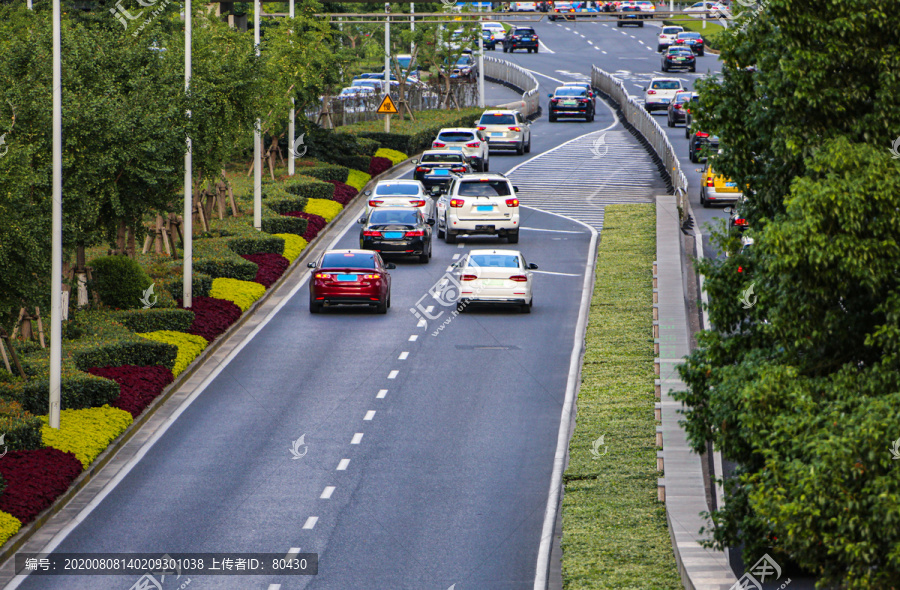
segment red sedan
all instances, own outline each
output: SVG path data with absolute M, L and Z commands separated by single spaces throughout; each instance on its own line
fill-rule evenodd
M 379 254 L 375 251 L 346 249 L 326 251 L 318 263 L 312 262 L 307 265 L 316 270 L 310 280 L 310 313 L 320 313 L 324 305 L 365 305 L 374 306 L 377 313 L 385 314 L 390 306 L 391 275 L 386 271 L 397 267 L 392 263 L 385 264 Z

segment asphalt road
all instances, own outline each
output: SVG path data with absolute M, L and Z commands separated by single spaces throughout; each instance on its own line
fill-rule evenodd
M 592 64 L 622 79 L 628 91 L 642 101 L 642 90 L 653 77 L 673 77 L 681 79 L 690 90 L 698 78 L 721 71 L 721 63 L 717 56 L 708 53 L 698 59 L 697 73 L 679 72 L 664 73 L 660 70 L 661 56 L 656 51 L 661 21 L 646 21 L 643 28 L 628 26 L 619 28 L 613 23 L 589 20 L 551 22 L 545 18 L 542 22 L 532 23 L 542 42 L 541 51 L 535 55 L 520 51 L 510 54 L 500 52 L 496 55 L 533 71 L 541 84 L 542 104 L 546 105 L 546 95 L 566 81 L 589 81 Z M 653 115 L 667 133 L 689 182 L 691 203 L 696 223 L 704 234 L 706 256 L 715 256 L 716 252 L 708 244 L 706 225 L 727 217 L 721 207 L 703 208 L 699 201 L 701 164 L 691 163 L 688 158 L 688 142 L 684 135 L 684 125 L 667 128 L 665 111 L 654 111 Z M 598 114 L 605 110 L 598 107 Z

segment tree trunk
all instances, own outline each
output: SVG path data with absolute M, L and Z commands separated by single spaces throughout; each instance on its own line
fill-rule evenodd
M 77 288 L 77 306 L 81 308 L 88 305 L 87 274 L 86 275 L 85 249 L 84 242 L 76 244 L 76 264 L 75 273 Z

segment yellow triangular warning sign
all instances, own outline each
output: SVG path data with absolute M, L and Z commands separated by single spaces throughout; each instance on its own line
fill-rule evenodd
M 379 114 L 398 114 L 399 112 L 397 108 L 389 95 L 385 95 L 383 100 L 378 108 L 376 112 Z

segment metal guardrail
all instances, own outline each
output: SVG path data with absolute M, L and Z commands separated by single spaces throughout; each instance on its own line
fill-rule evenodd
M 485 76 L 502 82 L 519 89 L 522 93 L 522 101 L 503 105 L 497 105 L 498 107 L 515 108 L 521 111 L 526 118 L 538 113 L 540 108 L 538 86 L 538 81 L 532 74 L 523 68 L 513 63 L 490 56 L 484 56 L 484 70 Z
M 592 65 L 591 84 L 608 96 L 614 102 L 618 104 L 626 119 L 645 139 L 663 163 L 670 176 L 676 197 L 676 202 L 683 218 L 687 213 L 688 193 L 688 181 L 681 168 L 680 163 L 666 133 L 648 111 L 632 97 L 628 93 L 623 82 L 600 68 Z

